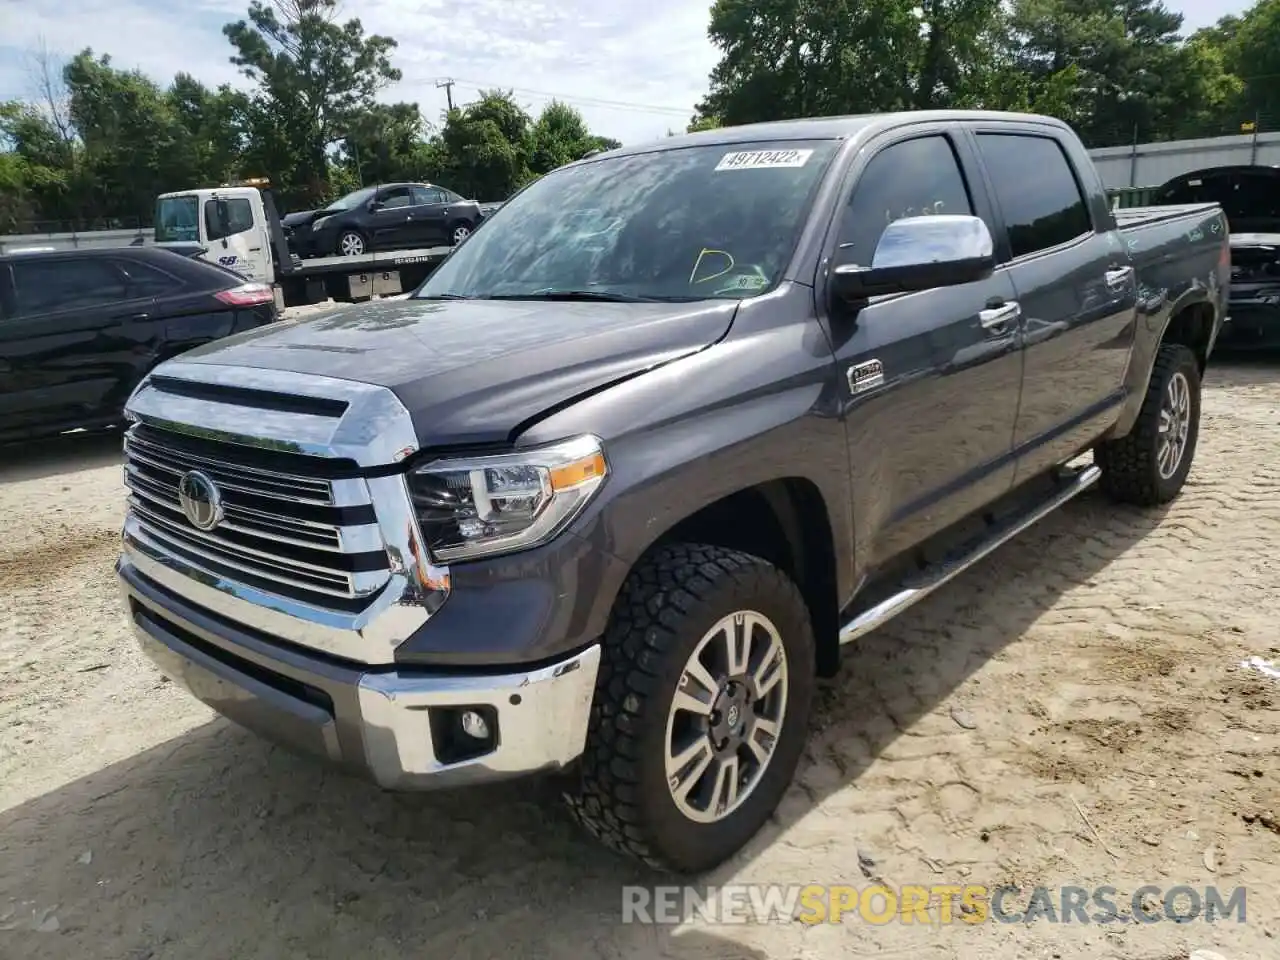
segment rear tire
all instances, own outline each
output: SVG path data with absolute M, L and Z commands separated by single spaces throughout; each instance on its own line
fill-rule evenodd
M 1127 436 L 1099 444 L 1095 451 L 1095 461 L 1102 470 L 1101 487 L 1115 501 L 1143 506 L 1153 506 L 1169 502 L 1181 491 L 1193 461 L 1198 438 L 1201 404 L 1201 378 L 1198 360 L 1189 348 L 1180 344 L 1162 344 L 1158 351 L 1145 397 L 1137 420 Z
M 455 223 L 450 229 L 450 237 L 451 245 L 455 246 L 461 243 L 470 235 L 474 228 L 472 224 L 466 221 Z
M 730 857 L 751 839 L 774 811 L 791 782 L 807 736 L 815 679 L 814 642 L 808 608 L 794 582 L 761 558 L 715 546 L 678 544 L 662 548 L 632 572 L 617 600 L 605 635 L 587 742 L 578 777 L 564 796 L 573 817 L 608 847 L 658 868 L 684 873 L 706 871 Z

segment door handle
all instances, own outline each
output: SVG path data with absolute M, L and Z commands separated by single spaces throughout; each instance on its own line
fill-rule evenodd
M 259 245 L 259 247 L 253 247 L 249 248 L 249 252 L 261 252 L 262 249 Z
M 1133 269 L 1130 265 L 1118 268 L 1107 270 L 1105 274 L 1105 281 L 1108 288 L 1113 291 L 1118 291 L 1124 288 L 1133 273 Z
M 997 333 L 1002 332 L 1008 324 L 1020 318 L 1022 314 L 1020 306 L 1015 300 L 981 310 L 978 315 L 980 324 L 984 330 Z

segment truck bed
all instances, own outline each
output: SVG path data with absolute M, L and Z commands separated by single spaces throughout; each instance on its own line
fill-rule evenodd
M 1181 218 L 1196 214 L 1202 216 L 1210 214 L 1219 206 L 1215 203 L 1195 203 L 1147 206 L 1114 209 L 1113 213 L 1119 229 L 1125 230 Z
M 302 277 L 336 273 L 374 272 L 395 268 L 405 264 L 426 263 L 443 260 L 452 250 L 448 245 L 438 247 L 391 250 L 353 256 L 334 256 L 296 260 L 285 272 L 292 277 Z

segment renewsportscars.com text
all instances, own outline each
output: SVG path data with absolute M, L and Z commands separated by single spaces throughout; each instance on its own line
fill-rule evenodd
M 955 885 L 923 885 L 885 886 L 739 884 L 702 888 L 671 886 L 622 888 L 622 923 L 675 924 L 696 918 L 711 923 L 840 923 L 848 920 L 875 924 L 998 923 L 1021 924 L 1040 922 L 1053 924 L 1176 923 L 1231 921 L 1246 922 L 1246 889 L 1241 886 L 1226 892 L 1212 886 L 1201 888 L 1181 885 L 1164 888 L 1146 884 L 1126 896 L 1112 886 L 1021 889 L 1013 886 Z

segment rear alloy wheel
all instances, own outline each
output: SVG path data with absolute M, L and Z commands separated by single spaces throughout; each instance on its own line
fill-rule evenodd
M 711 869 L 741 849 L 765 823 L 790 785 L 806 740 L 815 679 L 814 642 L 808 608 L 795 583 L 778 568 L 756 556 L 707 544 L 673 544 L 660 549 L 633 570 L 618 598 L 605 633 L 587 741 L 580 768 L 564 797 L 573 816 L 606 846 L 662 869 L 689 874 Z
M 356 231 L 345 231 L 340 236 L 337 247 L 339 256 L 356 256 L 363 255 L 366 251 L 366 243 L 364 237 Z
M 470 225 L 464 223 L 456 225 L 452 231 L 451 236 L 453 245 L 457 245 L 463 242 L 472 232 Z
M 1183 344 L 1162 344 L 1158 351 L 1138 419 L 1127 436 L 1099 444 L 1095 451 L 1095 462 L 1103 469 L 1102 488 L 1113 500 L 1138 505 L 1153 506 L 1169 502 L 1180 492 L 1191 468 L 1197 443 L 1201 404 L 1200 366 L 1196 356 Z

